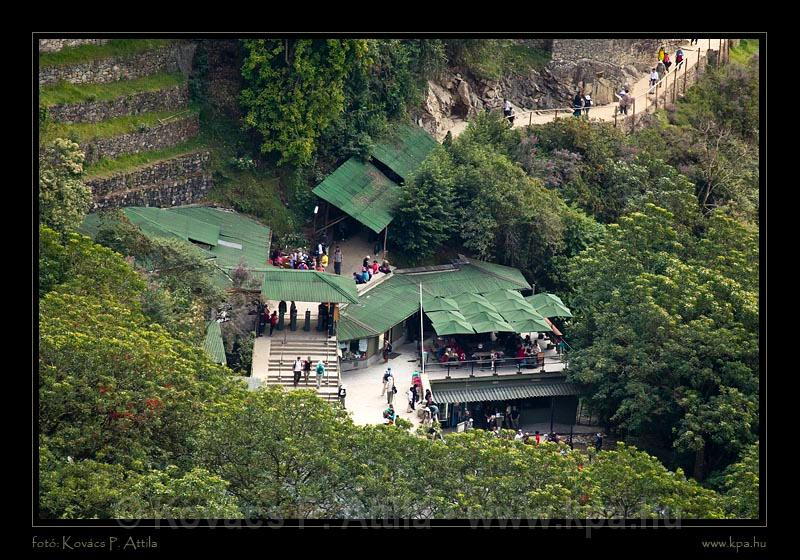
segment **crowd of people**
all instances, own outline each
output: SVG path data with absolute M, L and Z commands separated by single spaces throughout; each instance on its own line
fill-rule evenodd
M 307 253 L 304 250 L 300 249 L 287 253 L 279 249 L 275 249 L 270 256 L 269 263 L 280 268 L 302 270 L 314 270 L 324 272 L 329 264 L 328 248 L 322 243 L 318 243 L 311 255 Z
M 374 258 L 370 263 L 370 256 L 368 255 L 363 259 L 361 272 L 353 272 L 353 278 L 356 284 L 366 284 L 379 274 L 377 273 L 390 274 L 391 270 L 388 260 L 384 259 L 381 265 Z

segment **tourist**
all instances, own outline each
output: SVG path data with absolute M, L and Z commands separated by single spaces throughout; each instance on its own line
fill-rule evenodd
M 515 436 L 514 435 L 514 440 L 518 441 L 522 441 L 524 439 L 524 435 L 522 429 L 518 430 Z
M 692 38 L 690 41 L 690 45 L 694 45 L 698 43 L 699 39 L 696 38 Z
M 392 344 L 387 340 L 384 345 L 383 352 L 382 350 L 382 354 L 384 361 L 384 363 L 387 363 L 389 359 L 393 349 Z
M 628 113 L 628 108 L 632 102 L 631 97 L 627 88 L 625 88 L 622 93 L 622 96 L 619 103 L 619 106 L 622 112 L 622 114 L 627 115 Z
M 512 106 L 509 100 L 508 99 L 504 99 L 504 103 L 503 110 L 504 117 L 509 118 L 507 117 L 511 116 L 512 110 Z
M 353 278 L 356 284 L 363 284 L 365 283 L 363 278 L 362 275 L 355 272 L 353 272 Z
M 367 267 L 362 267 L 361 277 L 362 279 L 362 283 L 368 283 L 371 278 L 371 276 L 368 271 Z
M 669 72 L 669 69 L 672 64 L 672 63 L 668 54 L 665 54 L 663 61 L 662 61 L 665 66 L 666 70 L 666 72 Z
M 366 268 L 370 266 L 369 259 L 370 261 L 370 257 L 368 254 L 364 259 L 362 263 L 362 267 Z
M 684 51 L 679 47 L 676 52 L 675 55 L 675 60 L 676 68 L 680 67 L 684 59 Z
M 583 104 L 582 98 L 579 90 L 573 99 L 573 110 L 574 108 L 573 116 L 580 117 Z
M 602 433 L 598 432 L 595 437 L 595 443 L 594 443 L 596 451 L 600 451 L 602 447 L 603 440 L 602 435 Z
M 432 394 L 430 389 L 427 389 L 425 393 L 425 397 L 424 397 L 426 405 L 427 406 L 431 406 L 433 403 L 433 399 Z
M 520 412 L 517 406 L 513 406 L 515 407 L 512 407 L 511 416 L 511 423 L 513 428 L 519 428 Z
M 293 386 L 296 388 L 298 385 L 300 379 L 303 366 L 303 362 L 300 356 L 298 356 L 293 366 Z
M 381 394 L 382 397 L 384 395 L 387 389 L 388 380 L 392 377 L 392 373 L 391 368 L 390 366 L 385 372 L 383 375 L 383 386 Z
M 396 413 L 395 412 L 392 404 L 389 404 L 387 409 L 384 410 L 383 414 L 383 418 L 388 420 L 387 425 L 393 425 L 395 421 L 396 417 Z
M 312 363 L 311 355 L 306 357 L 308 358 L 304 361 L 303 368 L 304 381 L 306 386 L 308 385 Z
M 380 267 L 377 261 L 378 260 L 373 260 L 372 267 L 372 272 L 373 276 L 377 275 L 380 269 Z
M 590 94 L 586 94 L 583 99 L 584 105 L 584 116 L 588 117 L 589 113 L 589 109 L 592 105 L 592 101 L 591 96 Z
M 394 380 L 393 376 L 389 375 L 386 379 L 386 389 L 387 403 L 392 405 L 394 395 L 397 391 Z
M 321 386 L 322 379 L 325 374 L 325 366 L 321 358 L 320 358 L 316 366 L 316 376 L 317 378 L 316 387 L 318 390 Z
M 380 266 L 378 270 L 383 273 L 387 274 L 391 273 L 390 265 L 388 260 L 384 259 L 381 266 Z
M 273 311 L 271 316 L 270 319 L 270 335 L 271 337 L 275 328 L 278 323 L 278 316 L 277 311 Z
M 323 253 L 323 254 L 320 258 L 320 265 L 324 271 L 325 268 L 326 269 L 329 263 L 329 259 L 327 253 Z
M 336 275 L 341 275 L 342 257 L 343 259 L 342 251 L 338 245 L 335 250 L 333 258 L 334 262 L 334 269 Z
M 659 62 L 663 62 L 666 52 L 664 46 L 661 46 L 658 52 L 658 60 Z
M 340 383 L 339 386 L 338 393 L 338 397 L 341 405 L 343 409 L 346 408 L 345 403 L 346 394 L 346 390 L 345 386 Z
M 663 61 L 659 61 L 656 67 L 656 71 L 658 72 L 659 78 L 660 80 L 666 73 L 666 67 Z
M 541 443 L 541 436 L 539 431 L 537 430 L 536 429 L 534 436 L 535 442 L 537 445 Z
M 415 388 L 413 384 L 407 392 L 407 396 L 408 404 L 407 412 L 412 413 L 415 409 Z
M 651 88 L 656 85 L 659 79 L 659 75 L 655 67 L 653 67 L 650 76 L 650 84 L 649 84 Z

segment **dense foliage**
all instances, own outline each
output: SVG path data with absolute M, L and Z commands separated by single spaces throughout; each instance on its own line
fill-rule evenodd
M 84 155 L 75 142 L 60 137 L 46 143 L 41 147 L 39 155 L 39 222 L 61 232 L 73 231 L 80 225 L 89 209 L 91 201 L 91 192 L 82 182 Z

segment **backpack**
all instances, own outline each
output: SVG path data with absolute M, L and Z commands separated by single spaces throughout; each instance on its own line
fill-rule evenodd
M 316 367 L 316 374 L 321 375 L 324 373 L 324 368 L 323 364 L 319 363 L 318 363 Z
M 395 386 L 393 386 L 392 389 L 393 394 L 395 394 L 399 391 L 397 391 L 397 387 Z
M 343 386 L 339 391 L 339 396 L 342 397 L 346 397 L 346 390 Z

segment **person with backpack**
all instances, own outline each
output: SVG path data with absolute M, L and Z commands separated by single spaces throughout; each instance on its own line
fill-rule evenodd
M 650 84 L 649 84 L 651 88 L 656 85 L 657 81 L 658 83 L 659 77 L 658 72 L 657 72 L 655 67 L 653 67 L 650 76 Z
M 595 448 L 598 453 L 601 450 L 603 441 L 602 434 L 598 432 L 595 437 Z
M 316 387 L 318 390 L 321 386 L 322 379 L 325 374 L 325 366 L 321 357 L 316 366 L 316 376 L 317 380 L 316 383 Z
M 584 114 L 588 119 L 589 111 L 589 110 L 593 103 L 591 97 L 591 95 L 587 93 L 584 97 L 583 99 L 584 109 Z
M 334 252 L 333 260 L 334 262 L 334 271 L 336 275 L 341 275 L 341 269 L 343 257 L 342 252 L 339 246 L 337 246 Z
M 383 386 L 381 396 L 382 396 L 386 393 L 388 381 L 392 376 L 391 366 L 386 371 L 383 376 Z
M 300 356 L 298 356 L 293 366 L 293 386 L 296 388 L 298 385 L 300 378 L 303 366 L 303 362 Z
M 676 69 L 680 67 L 684 59 L 684 51 L 679 47 L 676 52 L 675 55 L 675 59 Z
M 658 52 L 658 61 L 661 62 L 663 61 L 666 54 L 666 52 L 664 46 L 661 46 Z
M 666 69 L 666 72 L 669 72 L 669 69 L 672 64 L 672 63 L 668 54 L 665 54 L 663 61 L 662 61 Z
M 395 422 L 397 416 L 392 404 L 389 404 L 387 409 L 384 410 L 383 415 L 384 419 L 388 420 L 387 425 L 393 425 Z
M 338 397 L 341 405 L 343 409 L 347 407 L 345 406 L 346 392 L 346 387 L 342 384 L 340 382 L 338 390 Z
M 415 389 L 413 384 L 407 392 L 408 406 L 407 412 L 410 413 L 415 411 Z

